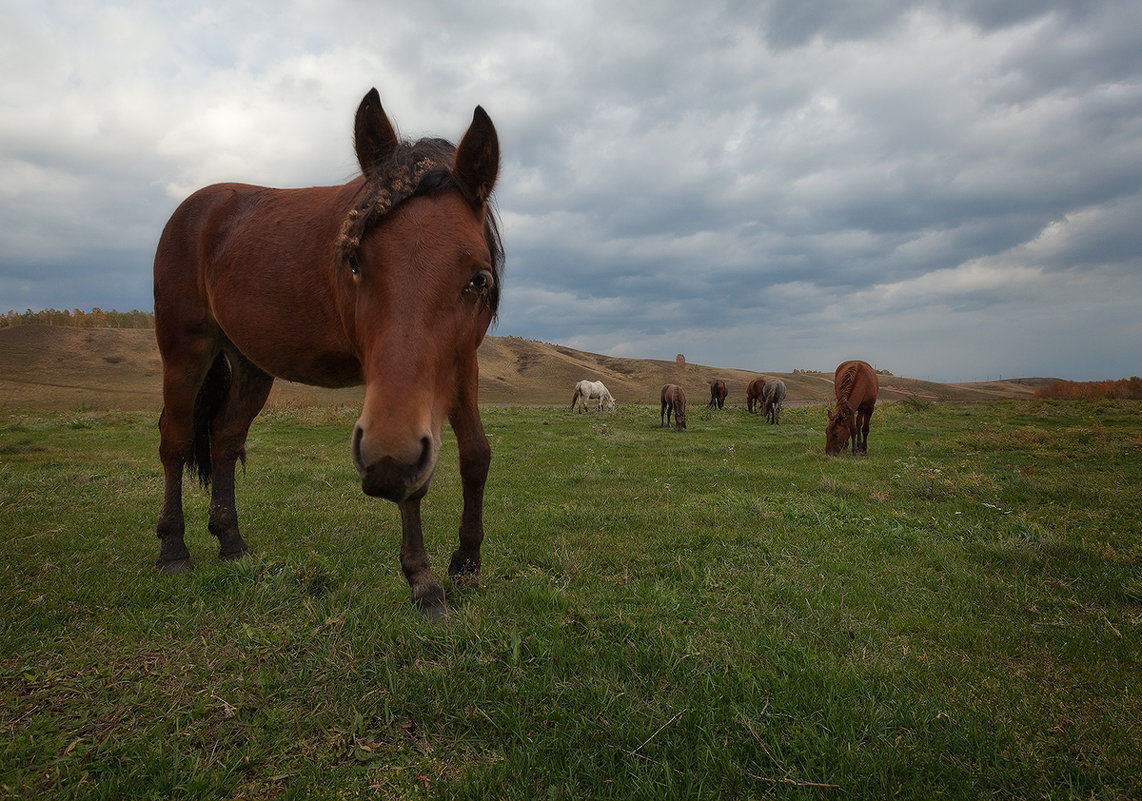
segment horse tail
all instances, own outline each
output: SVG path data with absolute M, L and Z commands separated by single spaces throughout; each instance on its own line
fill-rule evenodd
M 574 410 L 578 401 L 580 397 L 580 390 L 578 386 L 577 386 L 574 392 L 570 409 Z
M 219 353 L 207 373 L 196 397 L 194 409 L 193 422 L 194 433 L 192 450 L 188 468 L 196 471 L 200 483 L 205 488 L 210 486 L 212 470 L 210 439 L 213 421 L 218 414 L 229 390 L 232 376 L 229 363 L 224 353 Z

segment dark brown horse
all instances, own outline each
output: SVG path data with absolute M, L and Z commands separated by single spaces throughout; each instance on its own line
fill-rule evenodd
M 661 388 L 660 427 L 670 425 L 670 416 L 673 411 L 675 420 L 676 430 L 680 431 L 686 429 L 686 396 L 684 391 L 679 385 L 668 383 Z
M 750 382 L 747 388 L 747 408 L 750 413 L 755 413 L 756 409 L 760 408 L 764 389 L 767 380 L 763 378 L 756 378 Z
M 867 454 L 867 441 L 870 422 L 877 398 L 879 385 L 876 373 L 868 363 L 860 360 L 850 360 L 839 365 L 835 373 L 834 384 L 836 400 L 836 408 L 830 412 L 826 433 L 826 455 L 837 456 L 852 438 L 852 454 Z
M 192 566 L 184 540 L 182 474 L 189 466 L 212 491 L 208 528 L 219 540 L 222 559 L 238 558 L 248 549 L 239 532 L 234 495 L 235 462 L 244 458 L 248 428 L 265 403 L 275 377 L 327 387 L 366 384 L 364 404 L 351 436 L 351 455 L 365 493 L 396 502 L 402 517 L 401 565 L 416 605 L 433 618 L 448 613 L 446 596 L 430 570 L 421 532 L 420 507 L 436 465 L 445 418 L 457 437 L 464 502 L 458 541 L 448 572 L 478 574 L 483 536 L 482 502 L 491 453 L 477 408 L 477 349 L 497 311 L 504 253 L 490 200 L 499 167 L 499 144 L 492 121 L 479 106 L 458 148 L 440 139 L 400 142 L 374 88 L 362 100 L 355 118 L 355 150 L 363 174 L 345 185 L 285 190 L 238 184 L 217 184 L 194 193 L 174 212 L 159 241 L 154 266 L 156 333 L 163 362 L 163 411 L 159 423 L 166 492 L 156 531 L 162 542 L 156 566 L 170 574 Z
M 723 408 L 728 392 L 725 381 L 720 379 L 709 382 L 709 386 L 711 395 L 707 408 Z

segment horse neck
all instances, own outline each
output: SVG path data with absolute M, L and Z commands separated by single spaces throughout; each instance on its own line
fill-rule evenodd
M 836 394 L 838 409 L 843 408 L 848 409 L 851 414 L 850 399 L 856 382 L 856 378 L 859 368 L 855 365 L 848 369 L 842 374 L 840 383 L 837 387 Z
M 838 402 L 835 408 L 829 413 L 828 420 L 828 424 L 830 427 L 836 424 L 847 425 L 853 416 L 853 411 L 847 400 Z

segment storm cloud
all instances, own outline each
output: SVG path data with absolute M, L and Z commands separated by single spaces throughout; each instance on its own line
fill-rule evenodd
M 930 2 L 504 3 L 371 4 L 333 0 L 207 5 L 25 2 L 6 3 L 0 94 L 0 308 L 151 308 L 150 264 L 161 227 L 181 199 L 201 185 L 229 179 L 284 187 L 339 183 L 355 174 L 350 125 L 357 102 L 374 84 L 403 135 L 460 137 L 476 103 L 488 109 L 500 134 L 504 157 L 497 197 L 509 260 L 498 332 L 619 356 L 662 358 L 761 370 L 824 369 L 856 356 L 899 374 L 942 380 L 1045 375 L 1078 380 L 1137 375 L 1142 286 L 1142 64 L 1136 56 L 1142 6 L 1134 2 Z

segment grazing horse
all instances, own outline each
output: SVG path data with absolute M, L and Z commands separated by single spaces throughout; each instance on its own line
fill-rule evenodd
M 772 424 L 779 424 L 779 415 L 787 393 L 786 384 L 778 378 L 765 383 L 762 396 L 765 419 Z
M 750 382 L 747 388 L 747 408 L 750 413 L 755 413 L 756 409 L 761 408 L 761 401 L 766 383 L 766 379 L 762 378 L 756 378 Z
M 717 379 L 709 382 L 709 386 L 711 395 L 707 408 L 716 408 L 720 409 L 724 407 L 724 403 L 728 393 L 725 380 Z
M 580 414 L 587 409 L 587 400 L 592 399 L 597 399 L 597 409 L 601 410 L 603 403 L 607 404 L 608 411 L 615 411 L 615 400 L 602 382 L 586 380 L 581 380 L 576 385 L 571 405 L 573 411 L 578 403 Z
M 445 418 L 457 436 L 463 499 L 458 548 L 451 557 L 450 574 L 480 572 L 483 494 L 491 453 L 479 414 L 477 349 L 497 312 L 504 255 L 491 199 L 501 159 L 497 135 L 490 117 L 478 106 L 458 147 L 440 139 L 400 141 L 373 88 L 355 112 L 354 145 L 362 174 L 344 185 L 284 190 L 232 183 L 208 186 L 180 204 L 161 234 L 154 265 L 156 335 L 164 369 L 160 454 L 165 476 L 164 500 L 157 527 L 161 545 L 156 567 L 170 574 L 193 567 L 184 539 L 182 474 L 189 467 L 211 491 L 208 528 L 218 538 L 222 559 L 239 558 L 248 548 L 239 532 L 234 493 L 235 462 L 244 459 L 248 429 L 266 401 L 275 377 L 326 387 L 365 384 L 363 407 L 350 438 L 350 453 L 364 493 L 396 502 L 401 516 L 400 564 L 411 588 L 414 605 L 434 619 L 449 613 L 445 594 L 431 572 L 422 536 L 420 506 L 435 470 Z
M 686 398 L 684 390 L 677 384 L 668 383 L 661 388 L 660 427 L 670 425 L 670 416 L 673 411 L 675 419 L 676 430 L 680 431 L 686 429 Z
M 866 361 L 852 360 L 840 364 L 835 373 L 834 381 L 836 408 L 830 412 L 826 432 L 826 455 L 836 456 L 842 451 L 851 438 L 852 442 L 851 449 L 852 454 L 867 454 L 867 441 L 871 418 L 878 395 L 879 383 L 875 370 Z

